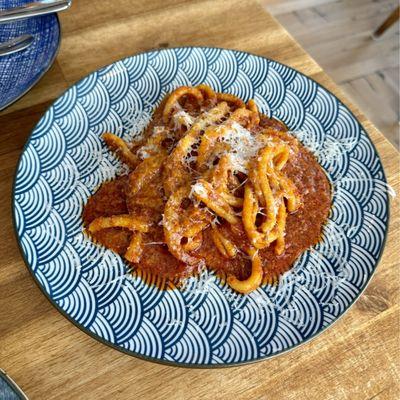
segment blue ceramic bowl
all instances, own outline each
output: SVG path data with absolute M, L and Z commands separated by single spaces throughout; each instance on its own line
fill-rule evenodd
M 25 50 L 6 56 L 0 57 L 0 111 L 20 98 L 32 88 L 48 70 L 52 64 L 57 54 L 61 38 L 59 21 L 56 14 L 43 16 L 30 18 L 5 24 L 0 24 L 0 43 L 20 36 L 26 34 L 30 34 L 34 36 L 34 42 Z M 0 0 L 0 9 L 6 9 L 24 4 L 30 2 L 30 0 Z

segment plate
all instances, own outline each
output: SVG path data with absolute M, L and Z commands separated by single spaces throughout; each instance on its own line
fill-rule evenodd
M 58 18 L 56 14 L 49 15 L 30 18 L 5 24 L 0 24 L 0 43 L 7 41 L 25 34 L 31 34 L 35 37 L 33 43 L 25 50 L 6 56 L 0 57 L 0 110 L 4 109 L 20 98 L 32 88 L 48 70 L 54 61 L 60 44 L 60 27 Z M 30 0 L 0 0 L 0 9 L 6 9 L 24 4 L 30 2 Z
M 44 293 L 56 308 L 79 328 L 100 341 L 126 353 L 154 361 L 182 366 L 203 367 L 235 365 L 264 359 L 294 348 L 319 334 L 339 318 L 354 302 L 366 286 L 376 267 L 384 246 L 388 220 L 388 196 L 383 168 L 370 139 L 352 114 L 338 99 L 310 78 L 278 62 L 243 52 L 216 48 L 192 48 L 188 47 L 147 52 L 118 61 L 89 75 L 72 87 L 49 108 L 32 133 L 22 153 L 15 177 L 13 202 L 15 227 L 22 254 L 28 268 Z M 267 285 L 248 295 L 236 294 L 210 271 L 189 280 L 183 289 L 159 290 L 153 279 L 145 274 L 129 275 L 122 259 L 111 251 L 94 244 L 82 233 L 81 212 L 85 203 L 103 181 L 123 171 L 123 167 L 105 147 L 100 137 L 103 132 L 113 132 L 127 140 L 139 133 L 151 118 L 152 111 L 165 94 L 182 85 L 196 85 L 204 82 L 218 91 L 232 93 L 246 100 L 253 97 L 263 112 L 285 122 L 297 137 L 317 155 L 333 186 L 333 206 L 320 243 L 302 255 L 291 270 L 282 277 L 278 285 Z

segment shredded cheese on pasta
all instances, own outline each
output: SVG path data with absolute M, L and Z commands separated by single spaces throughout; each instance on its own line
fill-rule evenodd
M 132 230 L 132 238 L 124 257 L 132 263 L 139 263 L 145 244 L 159 243 L 166 244 L 171 254 L 187 265 L 202 265 L 205 261 L 196 255 L 196 250 L 201 246 L 207 230 L 222 257 L 231 259 L 248 255 L 252 265 L 250 276 L 243 281 L 234 276 L 228 276 L 227 283 L 238 292 L 247 293 L 257 288 L 263 281 L 268 281 L 259 251 L 272 245 L 277 255 L 285 251 L 285 230 L 287 213 L 296 212 L 301 205 L 301 199 L 294 184 L 284 173 L 284 168 L 293 151 L 290 146 L 278 137 L 271 136 L 260 127 L 260 117 L 256 103 L 251 99 L 246 105 L 241 99 L 229 94 L 216 93 L 206 85 L 195 87 L 180 87 L 170 94 L 165 103 L 162 115 L 164 126 L 155 126 L 150 134 L 145 135 L 136 149 L 111 133 L 104 134 L 105 141 L 132 170 L 128 181 L 127 198 L 130 205 L 160 209 L 161 221 L 148 221 L 133 214 L 97 218 L 89 225 L 89 231 L 93 233 L 105 228 L 116 227 Z M 248 242 L 244 248 L 237 245 L 233 235 L 219 228 L 222 221 L 234 230 L 242 227 Z M 143 238 L 153 226 L 162 226 L 165 241 L 145 243 Z M 140 197 L 141 188 L 150 185 L 155 176 L 161 177 L 162 185 L 145 198 Z M 192 113 L 184 107 L 189 99 L 192 105 Z

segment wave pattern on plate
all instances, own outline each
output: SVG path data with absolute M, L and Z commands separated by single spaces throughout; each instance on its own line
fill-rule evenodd
M 26 261 L 43 290 L 76 323 L 104 341 L 133 354 L 173 363 L 201 365 L 233 364 L 265 358 L 289 349 L 309 339 L 335 321 L 356 299 L 373 273 L 382 249 L 387 225 L 387 188 L 381 164 L 369 139 L 352 114 L 332 95 L 309 78 L 279 63 L 240 52 L 208 48 L 182 48 L 150 52 L 119 61 L 88 76 L 66 92 L 45 114 L 33 132 L 18 165 L 14 193 L 14 213 L 18 236 Z M 105 179 L 111 178 L 124 169 L 117 159 L 107 151 L 101 137 L 102 132 L 111 131 L 126 139 L 134 137 L 150 121 L 152 111 L 163 95 L 179 85 L 197 84 L 205 81 L 216 89 L 234 93 L 246 99 L 254 97 L 263 112 L 283 120 L 305 145 L 313 150 L 329 176 L 333 187 L 333 208 L 321 242 L 300 257 L 293 269 L 282 276 L 277 286 L 266 286 L 247 296 L 236 294 L 211 272 L 206 271 L 198 277 L 189 279 L 184 288 L 159 291 L 154 278 L 141 271 L 130 275 L 126 266 L 119 256 L 92 243 L 82 232 L 80 213 L 87 199 Z

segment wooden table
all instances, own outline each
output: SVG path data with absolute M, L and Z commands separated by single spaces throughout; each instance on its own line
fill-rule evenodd
M 169 0 L 123 0 L 103 1 L 75 0 L 71 10 L 61 15 L 64 39 L 56 62 L 39 84 L 21 100 L 0 114 L 0 233 L 1 237 L 0 264 L 0 366 L 11 375 L 31 399 L 112 399 L 126 398 L 145 399 L 265 399 L 344 399 L 395 398 L 399 376 L 399 340 L 398 270 L 399 249 L 394 238 L 399 235 L 398 213 L 392 205 L 390 233 L 380 265 L 367 290 L 347 314 L 330 329 L 309 343 L 279 357 L 251 365 L 226 369 L 202 370 L 176 368 L 143 361 L 121 353 L 94 340 L 74 326 L 56 311 L 34 283 L 21 258 L 13 232 L 10 205 L 12 179 L 21 149 L 32 129 L 51 102 L 73 83 L 91 71 L 120 58 L 156 47 L 191 45 L 205 45 L 239 49 L 272 58 L 289 65 L 317 80 L 350 107 L 373 139 L 383 161 L 389 182 L 399 193 L 398 153 L 358 110 L 347 101 L 323 71 L 283 28 L 254 0 L 213 1 Z

